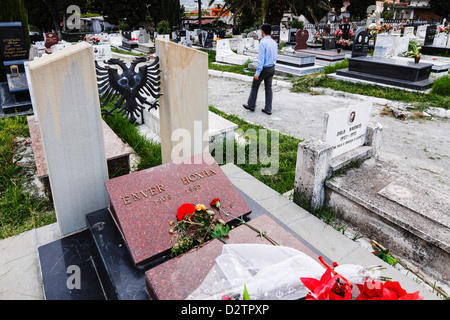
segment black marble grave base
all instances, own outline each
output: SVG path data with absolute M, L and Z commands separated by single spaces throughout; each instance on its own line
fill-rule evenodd
M 8 82 L 0 82 L 0 118 L 10 116 L 29 114 L 33 113 L 31 101 L 30 96 L 28 91 L 25 91 L 14 93 L 9 92 Z
M 395 80 L 395 81 L 400 80 L 411 82 L 419 82 L 428 79 L 432 68 L 433 64 L 429 63 L 414 63 L 414 61 L 408 61 L 391 59 L 374 57 L 357 57 L 355 58 L 349 58 L 349 62 L 348 71 L 388 78 Z
M 44 288 L 45 300 L 105 300 L 105 296 L 97 276 L 96 267 L 94 260 L 97 258 L 93 245 L 92 238 L 89 230 L 85 230 L 53 242 L 38 248 L 39 257 Z M 77 283 L 69 277 L 76 277 L 78 273 L 80 282 L 79 288 L 69 286 Z M 74 266 L 80 270 L 78 271 L 70 268 Z
M 336 70 L 336 75 L 357 79 L 362 80 L 373 82 L 375 84 L 383 84 L 390 85 L 398 87 L 422 91 L 427 89 L 431 87 L 433 83 L 434 79 L 428 79 L 420 81 L 414 82 L 386 77 L 364 73 L 352 71 L 350 71 L 347 69 Z
M 150 298 L 146 292 L 145 271 L 158 265 L 168 260 L 171 256 L 164 256 L 142 269 L 135 268 L 122 236 L 110 214 L 109 210 L 106 208 L 86 215 L 88 229 L 40 247 L 38 250 L 44 284 L 45 298 L 49 300 L 98 300 L 102 299 L 115 300 L 149 300 Z M 332 262 L 298 235 L 294 233 L 285 225 L 243 192 L 237 189 L 252 210 L 251 215 L 245 220 L 250 220 L 264 214 L 269 216 L 319 256 L 323 256 L 327 263 L 331 264 Z M 67 272 L 67 268 L 72 265 L 80 266 L 81 284 L 80 289 L 67 289 L 67 279 L 72 275 Z
M 421 51 L 422 54 L 435 55 L 437 54 L 442 55 L 450 55 L 450 47 L 437 46 L 429 45 L 423 45 Z

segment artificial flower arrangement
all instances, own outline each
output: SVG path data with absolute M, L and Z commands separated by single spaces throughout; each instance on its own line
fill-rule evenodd
M 436 34 L 443 33 L 444 33 L 448 34 L 449 32 L 449 25 L 448 25 L 444 27 L 441 26 L 437 27 L 436 32 Z
M 346 47 L 350 46 L 350 40 L 346 40 L 342 38 L 340 38 L 336 43 L 341 45 L 342 47 Z
M 322 34 L 320 32 L 316 32 L 314 35 L 314 43 L 321 44 L 322 42 Z
M 337 39 L 339 39 L 341 36 L 342 38 L 343 32 L 342 30 L 338 28 L 338 29 L 335 30 L 334 34 Z
M 85 39 L 85 41 L 94 45 L 96 45 L 100 44 L 100 39 L 98 37 L 86 36 Z

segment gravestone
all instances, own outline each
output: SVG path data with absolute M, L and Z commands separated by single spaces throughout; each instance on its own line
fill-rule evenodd
M 28 61 L 28 52 L 25 41 L 21 22 L 0 22 L 0 55 L 2 59 L 7 81 L 6 83 L 1 83 L 0 88 L 0 118 L 5 114 L 14 114 L 29 113 L 31 108 L 31 101 L 27 77 L 24 63 Z
M 28 60 L 28 54 L 26 46 L 22 27 L 21 22 L 0 22 L 0 49 L 1 57 L 3 61 L 19 60 Z
M 210 31 L 207 31 L 203 30 L 199 35 L 199 41 L 201 42 L 201 46 L 204 48 L 211 48 L 213 45 L 213 41 L 214 33 Z
M 322 39 L 322 50 L 332 50 L 336 49 L 336 38 L 333 36 L 324 36 Z
M 139 31 L 138 42 L 141 43 L 148 43 L 150 41 L 150 37 L 146 29 L 140 28 Z
M 350 39 L 349 38 L 350 26 L 350 24 L 340 24 L 338 28 L 342 30 L 342 38 L 346 40 Z
M 163 72 L 161 79 L 161 91 L 164 95 L 159 99 L 160 107 L 161 150 L 163 163 L 171 162 L 181 158 L 205 152 L 209 148 L 208 125 L 208 55 L 203 52 L 184 46 L 175 43 L 156 40 L 156 52 L 160 60 L 160 67 Z M 184 155 L 180 155 L 181 150 Z
M 276 25 L 272 26 L 272 37 L 274 41 L 278 44 L 280 43 L 280 27 Z
M 418 25 L 416 32 L 416 36 L 421 39 L 424 39 L 426 35 L 427 25 L 420 25 L 419 27 Z
M 327 144 L 333 146 L 332 158 L 336 157 L 355 148 L 363 145 L 365 141 L 367 129 L 371 115 L 372 103 L 361 103 L 361 104 L 335 109 L 326 113 L 324 123 L 323 141 Z
M 361 28 L 356 31 L 354 38 L 352 50 L 352 58 L 355 57 L 367 56 L 368 51 L 369 47 L 369 37 L 367 33 L 364 29 L 365 28 Z
M 295 45 L 296 43 L 296 37 L 297 29 L 293 28 L 289 29 L 289 35 L 288 44 L 292 44 Z
M 294 48 L 294 50 L 308 49 L 307 42 L 309 38 L 309 34 L 308 30 L 298 30 L 295 36 L 296 44 Z
M 173 244 L 170 240 L 172 236 L 169 232 L 171 221 L 177 221 L 177 210 L 183 203 L 191 203 L 195 205 L 199 203 L 207 205 L 215 198 L 220 198 L 221 208 L 234 217 L 243 217 L 252 211 L 244 200 L 209 153 L 205 153 L 190 158 L 182 164 L 169 163 L 105 181 L 109 197 L 111 213 L 122 234 L 133 260 L 135 266 L 141 266 L 169 252 Z M 235 218 L 223 215 L 223 220 L 229 222 Z
M 51 49 L 52 46 L 58 44 L 59 40 L 57 34 L 50 32 L 49 33 L 45 33 L 45 46 L 47 54 L 52 52 Z
M 446 46 L 447 42 L 448 35 L 446 33 L 440 32 L 442 33 L 437 34 L 434 39 L 433 41 L 433 45 L 442 47 Z
M 385 58 L 390 55 L 394 44 L 394 40 L 392 36 L 386 33 L 382 33 L 382 34 L 377 35 L 376 43 L 375 44 L 373 56 L 376 57 Z
M 429 25 L 428 27 L 427 25 L 426 32 L 424 41 L 424 45 L 433 45 L 434 39 L 436 35 L 436 25 Z
M 92 46 L 82 42 L 33 61 L 28 64 L 38 119 L 45 152 L 54 205 L 61 235 L 66 235 L 86 227 L 85 217 L 88 213 L 105 208 L 108 204 L 104 182 L 108 177 L 101 121 L 99 99 Z
M 248 61 L 250 57 L 238 54 L 237 54 L 232 51 L 230 47 L 230 43 L 229 39 L 222 39 L 217 41 L 216 46 L 216 56 L 215 61 L 220 62 L 237 65 L 241 65 Z M 259 43 L 256 40 L 255 43 Z

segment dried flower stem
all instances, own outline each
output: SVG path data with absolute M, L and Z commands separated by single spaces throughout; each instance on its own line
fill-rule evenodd
M 246 221 L 239 217 L 235 217 L 235 216 L 229 214 L 221 208 L 219 208 L 219 211 L 224 213 L 226 216 L 234 218 L 240 221 L 240 222 L 256 232 L 260 234 L 258 235 L 265 238 L 274 245 L 281 246 L 279 243 L 267 235 L 266 232 L 262 231 L 247 223 Z

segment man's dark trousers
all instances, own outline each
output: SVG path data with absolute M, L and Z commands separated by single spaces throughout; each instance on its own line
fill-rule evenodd
M 261 72 L 258 80 L 253 79 L 250 95 L 247 104 L 249 109 L 255 109 L 258 91 L 261 83 L 264 79 L 265 91 L 265 109 L 268 113 L 272 113 L 272 103 L 273 97 L 272 86 L 272 82 L 275 71 L 275 65 L 270 67 L 265 67 Z

